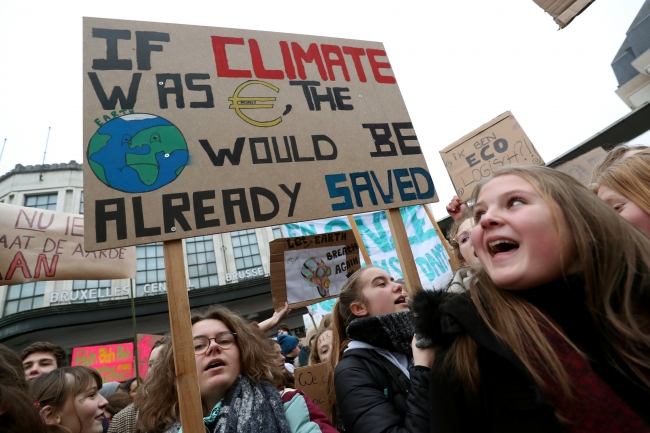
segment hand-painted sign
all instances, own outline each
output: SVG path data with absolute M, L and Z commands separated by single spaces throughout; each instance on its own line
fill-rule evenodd
M 361 263 L 359 259 L 359 248 L 352 230 L 326 234 L 278 239 L 270 243 L 271 258 L 270 258 L 272 295 L 275 309 L 281 308 L 286 300 L 292 308 L 310 305 L 316 300 L 325 300 L 338 296 L 342 286 L 350 274 L 361 267 Z
M 86 248 L 92 250 L 183 238 L 436 201 L 436 191 L 382 43 L 278 33 L 92 18 L 84 18 L 84 189 L 86 196 L 86 214 L 93 223 L 86 228 Z
M 7 285 L 33 281 L 86 279 L 102 280 L 107 279 L 134 278 L 136 274 L 136 253 L 134 247 L 118 247 L 100 251 L 89 252 L 84 249 L 84 215 L 79 215 L 0 203 L 0 285 Z
M 141 334 L 137 334 L 138 362 L 138 370 L 140 378 L 145 378 L 147 374 L 149 366 L 149 358 L 154 345 L 158 341 L 164 337 L 157 335 Z
M 471 132 L 442 150 L 440 154 L 458 195 L 465 201 L 469 199 L 475 186 L 482 178 L 489 177 L 495 171 L 504 166 L 515 164 L 534 165 L 543 166 L 545 163 L 513 115 L 508 111 Z
M 317 405 L 325 412 L 328 410 L 327 383 L 329 373 L 329 364 L 326 362 L 305 367 L 297 368 L 294 372 L 295 384 L 296 388 L 302 391 Z
M 413 206 L 400 209 L 422 285 L 424 289 L 439 289 L 445 287 L 452 278 L 452 272 L 446 252 L 431 222 L 422 206 Z M 354 218 L 373 265 L 384 269 L 396 279 L 404 277 L 402 272 L 386 217 L 384 211 L 355 215 Z M 283 226 L 283 231 L 290 237 L 302 236 L 320 233 L 328 233 L 351 229 L 347 218 L 330 218 L 305 222 L 287 224 Z
M 133 342 L 98 346 L 91 346 L 74 348 L 72 356 L 72 366 L 81 365 L 87 366 L 96 369 L 101 375 L 103 382 L 123 381 L 134 377 L 133 366 Z

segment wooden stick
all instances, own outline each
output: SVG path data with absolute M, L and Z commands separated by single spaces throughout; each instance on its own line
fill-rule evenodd
M 182 240 L 163 241 L 165 269 L 166 269 L 167 292 L 176 376 L 176 383 L 182 427 L 184 433 L 205 433 L 203 418 L 201 399 L 199 390 L 193 343 L 190 315 L 187 283 L 182 245 Z
M 359 249 L 365 262 L 367 266 L 371 266 L 372 262 L 369 255 L 364 243 L 357 225 L 353 215 L 348 215 L 347 217 L 351 228 L 354 234 L 356 239 L 359 246 Z
M 444 236 L 432 212 L 427 204 L 422 204 L 441 241 L 447 253 L 449 258 L 449 262 L 453 272 L 457 270 L 460 265 L 457 259 L 452 253 L 446 238 Z
M 307 307 L 305 307 L 308 311 L 308 313 L 310 317 L 315 329 L 318 330 L 318 325 L 317 325 L 313 316 Z
M 421 283 L 411 248 L 401 214 L 400 208 L 392 208 L 386 211 L 386 213 L 390 229 L 396 249 L 397 254 L 403 274 L 407 291 L 412 295 L 413 289 L 422 287 Z

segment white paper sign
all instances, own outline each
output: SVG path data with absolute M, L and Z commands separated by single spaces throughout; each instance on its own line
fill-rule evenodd
M 331 256 L 332 247 L 323 248 L 314 248 L 303 250 L 292 250 L 284 252 L 285 270 L 288 302 L 291 304 L 309 300 L 337 295 L 346 279 L 347 269 L 345 265 L 346 261 L 346 255 Z

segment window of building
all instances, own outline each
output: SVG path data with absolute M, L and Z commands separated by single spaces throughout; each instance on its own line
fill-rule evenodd
M 79 212 L 80 214 L 84 214 L 84 194 L 82 190 L 81 192 L 80 204 L 80 208 Z
M 157 283 L 166 282 L 166 277 L 165 272 L 163 246 L 162 242 L 155 243 L 136 246 L 137 265 L 136 288 L 136 296 L 154 295 L 159 293 L 153 291 L 151 285 Z
M 231 232 L 231 237 L 233 248 L 233 252 L 237 271 L 242 271 L 248 269 L 252 269 L 261 267 L 262 263 L 258 244 L 254 228 L 253 229 Z
M 90 289 L 105 289 L 111 287 L 111 280 L 75 280 L 73 283 L 72 291 L 70 295 L 70 299 L 72 303 L 87 303 L 98 302 L 102 300 L 107 300 L 107 298 L 99 298 L 100 292 L 94 293 L 91 294 L 95 295 L 91 297 Z
M 50 193 L 52 194 L 33 195 L 25 197 L 25 206 L 30 207 L 55 211 L 57 203 L 57 193 Z
M 7 286 L 7 295 L 5 303 L 4 316 L 16 313 L 42 307 L 43 305 L 45 286 L 45 282 L 41 281 L 42 282 L 32 282 Z
M 274 226 L 273 228 L 272 226 L 272 231 L 274 239 L 283 238 L 284 236 L 280 227 L 278 226 Z
M 209 235 L 186 239 L 186 245 L 188 266 L 188 270 L 190 285 L 196 289 L 215 286 L 218 286 L 218 280 L 213 238 Z

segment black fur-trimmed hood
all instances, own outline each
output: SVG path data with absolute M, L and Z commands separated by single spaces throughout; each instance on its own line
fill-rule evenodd
M 460 325 L 448 311 L 448 307 L 459 302 L 464 298 L 469 299 L 467 294 L 448 291 L 449 290 L 420 290 L 414 297 L 411 306 L 413 317 L 414 330 L 418 340 L 417 346 L 421 348 L 425 347 L 446 346 L 451 343 L 456 335 L 463 330 Z

